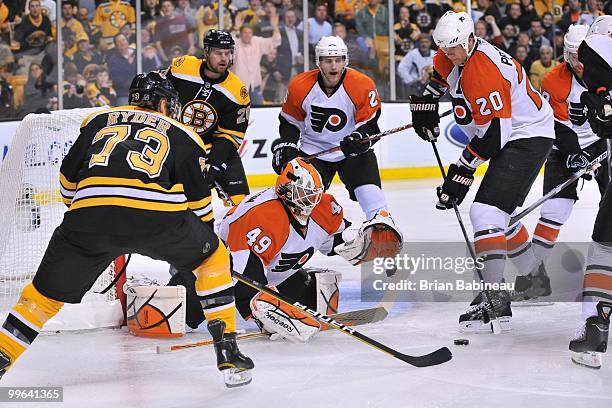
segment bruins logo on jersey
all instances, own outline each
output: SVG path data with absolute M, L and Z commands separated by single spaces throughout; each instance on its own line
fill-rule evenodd
M 218 118 L 217 112 L 211 104 L 202 100 L 193 100 L 185 105 L 182 111 L 181 118 L 181 122 L 191 127 L 199 134 L 205 133 L 209 129 L 216 125 Z
M 114 11 L 110 16 L 110 22 L 112 26 L 119 29 L 125 25 L 127 21 L 127 17 L 126 16 L 123 12 L 119 11 Z
M 336 132 L 341 130 L 347 123 L 347 115 L 341 110 L 333 108 L 326 108 L 313 105 L 311 107 L 311 124 L 313 131 L 321 133 L 324 128 L 328 129 L 329 131 Z

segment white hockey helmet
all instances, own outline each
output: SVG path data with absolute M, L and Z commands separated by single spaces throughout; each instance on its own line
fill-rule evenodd
M 588 32 L 587 37 L 593 35 L 593 34 L 608 35 L 608 36 L 612 35 L 612 15 L 603 15 L 596 18 L 594 22 L 592 23 Z
M 461 12 L 457 13 L 453 11 L 447 11 L 439 20 L 434 30 L 433 35 L 434 40 L 437 46 L 441 48 L 448 48 L 460 45 L 470 54 L 469 45 L 468 41 L 470 36 L 474 36 L 474 23 L 471 17 L 465 12 Z
M 317 66 L 319 66 L 320 58 L 323 57 L 329 57 L 340 56 L 344 57 L 345 61 L 345 66 L 348 65 L 348 49 L 346 45 L 342 39 L 338 36 L 323 36 L 315 46 L 315 61 Z
M 277 195 L 289 210 L 295 219 L 303 226 L 307 225 L 311 213 L 315 207 L 321 200 L 324 190 L 324 188 L 321 176 L 314 166 L 301 158 L 295 158 L 286 164 L 281 173 L 277 179 L 275 189 Z
M 574 67 L 578 61 L 577 58 L 578 49 L 580 45 L 584 40 L 586 38 L 589 27 L 586 25 L 571 25 L 568 30 L 564 37 L 564 60 L 570 64 L 570 66 Z

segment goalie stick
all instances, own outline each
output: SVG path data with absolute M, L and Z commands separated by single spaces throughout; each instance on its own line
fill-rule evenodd
M 443 347 L 431 353 L 421 356 L 411 356 L 397 351 L 355 330 L 335 320 L 329 316 L 320 313 L 271 289 L 260 283 L 238 273 L 232 272 L 233 277 L 241 282 L 286 304 L 297 308 L 321 322 L 370 346 L 394 357 L 416 367 L 424 367 L 441 364 L 452 359 L 452 354 L 447 347 Z
M 386 136 L 405 130 L 413 128 L 414 125 L 412 123 L 393 128 L 388 130 L 368 137 L 363 139 L 359 140 L 360 143 L 373 142 L 378 140 Z M 310 160 L 321 156 L 330 153 L 336 152 L 341 150 L 340 145 L 335 147 L 331 148 L 303 157 L 306 160 Z M 453 112 L 452 109 L 444 112 L 440 114 L 440 118 L 447 116 Z
M 330 315 L 333 319 L 339 321 L 343 324 L 349 326 L 355 326 L 378 322 L 383 320 L 387 317 L 388 313 L 384 307 L 368 308 Z M 214 344 L 213 339 L 208 339 L 199 341 L 174 345 L 164 346 L 156 346 L 157 354 L 210 345 Z M 238 341 L 243 341 L 252 339 L 265 338 L 271 335 L 267 333 L 258 332 L 239 333 L 236 337 Z
M 605 151 L 590 162 L 587 167 L 578 171 L 565 181 L 554 188 L 532 204 L 519 213 L 514 216 L 510 217 L 509 227 L 515 226 L 514 225 L 546 201 L 554 196 L 588 172 L 592 171 L 600 163 L 608 158 L 608 152 Z

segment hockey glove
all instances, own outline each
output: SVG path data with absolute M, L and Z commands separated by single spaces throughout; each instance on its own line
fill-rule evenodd
M 448 171 L 447 176 L 442 186 L 437 187 L 437 193 L 439 201 L 436 205 L 436 209 L 444 210 L 453 208 L 453 202 L 457 205 L 461 204 L 474 180 L 474 170 L 462 166 L 458 166 L 455 164 L 450 164 Z
M 360 155 L 368 151 L 372 145 L 372 141 L 366 141 L 368 135 L 362 133 L 358 131 L 354 131 L 351 135 L 347 136 L 340 142 L 340 146 L 343 153 L 346 157 L 352 157 Z
M 579 152 L 581 153 L 577 153 L 569 155 L 566 160 L 566 165 L 567 169 L 574 173 L 579 171 L 588 167 L 590 163 L 590 157 L 588 153 L 584 152 Z
M 585 104 L 588 110 L 587 117 L 592 130 L 601 138 L 605 138 L 612 139 L 612 90 L 607 90 L 596 95 L 590 92 L 583 92 L 581 96 L 581 102 Z
M 427 96 L 411 96 L 410 108 L 412 113 L 413 127 L 418 136 L 427 141 L 435 142 L 440 133 L 439 125 L 440 121 L 440 117 L 438 111 L 438 99 L 429 95 Z
M 208 162 L 205 180 L 206 185 L 212 190 L 215 186 L 215 183 L 221 179 L 223 172 L 225 172 L 227 168 L 227 164 L 218 162 L 212 160 Z
M 280 174 L 285 164 L 299 156 L 299 150 L 297 144 L 289 141 L 285 141 L 280 138 L 273 141 L 271 149 L 273 157 L 272 162 L 272 166 L 274 170 L 277 174 Z

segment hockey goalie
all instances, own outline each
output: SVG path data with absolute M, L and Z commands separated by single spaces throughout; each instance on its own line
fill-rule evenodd
M 343 209 L 331 194 L 325 193 L 321 177 L 313 165 L 297 157 L 285 165 L 274 187 L 246 197 L 238 206 L 232 208 L 218 224 L 217 232 L 226 243 L 232 256 L 233 270 L 265 284 L 311 308 L 325 314 L 336 313 L 338 305 L 338 283 L 341 278 L 340 273 L 324 269 L 304 269 L 317 250 L 328 256 L 339 255 L 355 265 L 370 261 L 377 257 L 393 257 L 401 250 L 402 237 L 386 211 L 379 211 L 374 218 L 366 222 L 359 228 L 348 228 L 351 223 L 343 218 Z M 319 322 L 293 307 L 282 304 L 270 296 L 259 292 L 239 282 L 235 285 L 236 304 L 238 311 L 245 320 L 254 320 L 262 331 L 294 341 L 306 342 L 322 328 Z M 203 294 L 194 290 L 189 274 L 175 274 L 169 284 L 186 286 L 188 301 L 187 324 L 194 329 L 203 321 L 202 306 L 207 307 L 199 299 Z

